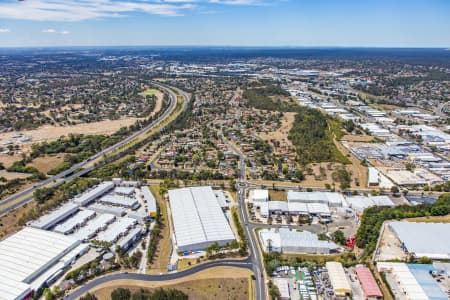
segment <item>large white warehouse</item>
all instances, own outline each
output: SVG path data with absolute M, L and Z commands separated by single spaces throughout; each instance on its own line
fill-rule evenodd
M 231 228 L 221 208 L 211 187 L 193 187 L 171 190 L 168 191 L 175 236 L 175 241 L 179 252 L 188 251 L 203 250 L 209 245 L 216 242 L 220 245 L 224 245 L 233 241 L 235 237 Z
M 73 256 L 77 255 L 76 251 L 83 251 L 79 240 L 57 233 L 29 227 L 24 228 L 24 229 L 0 242 L 0 299 L 23 299 L 33 291 L 38 289 L 72 261 Z

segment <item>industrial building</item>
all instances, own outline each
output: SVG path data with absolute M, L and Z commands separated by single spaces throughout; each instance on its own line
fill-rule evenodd
M 216 242 L 220 245 L 224 245 L 233 241 L 235 237 L 229 223 L 222 210 L 211 187 L 195 187 L 169 190 L 168 194 L 173 222 L 175 243 L 179 252 L 199 250 L 203 250 L 209 245 Z
M 273 201 L 268 201 L 255 204 L 256 206 L 260 208 L 260 212 L 261 216 L 266 218 L 272 215 L 310 215 L 319 216 L 325 218 L 330 217 L 331 213 L 328 205 L 321 203 L 309 203 L 295 202 Z
M 86 245 L 81 245 L 79 240 L 57 233 L 30 227 L 27 227 L 0 242 L 0 299 L 24 299 L 34 291 L 51 281 L 80 254 L 84 251 Z
M 138 227 L 131 229 L 124 237 L 117 242 L 117 246 L 119 246 L 122 250 L 123 251 L 127 251 L 135 242 L 141 238 L 142 232 L 142 228 Z
M 109 194 L 102 197 L 97 201 L 100 203 L 107 204 L 109 205 L 122 207 L 129 208 L 133 210 L 136 210 L 140 205 L 137 199 L 128 197 L 127 196 L 115 195 L 114 195 Z
M 275 278 L 274 277 L 273 282 L 278 288 L 280 295 L 280 300 L 289 300 L 291 299 L 290 292 L 289 283 L 288 279 L 284 278 Z
M 418 300 L 427 300 L 431 299 L 436 300 L 444 300 L 448 298 L 441 289 L 438 283 L 434 279 L 431 274 L 434 270 L 432 265 L 398 263 L 390 262 L 377 262 L 377 268 L 378 272 L 386 273 L 386 277 L 390 277 L 391 280 L 388 280 L 392 290 L 396 291 L 396 293 L 404 295 L 405 299 Z
M 351 287 L 343 267 L 341 263 L 332 261 L 328 261 L 330 262 L 326 262 L 326 267 L 330 280 L 334 292 L 336 296 L 340 297 L 344 297 L 352 294 Z
M 157 211 L 157 207 L 156 200 L 154 196 L 150 190 L 147 186 L 143 186 L 141 190 L 143 199 L 144 199 L 147 211 L 149 215 L 149 216 L 153 218 L 156 217 Z
M 389 225 L 396 236 L 403 245 L 403 249 L 415 258 L 426 257 L 433 259 L 443 259 L 447 260 L 450 259 L 450 223 L 428 223 L 406 222 L 391 222 Z
M 61 222 L 71 216 L 78 212 L 79 208 L 77 204 L 70 202 L 65 204 L 57 209 L 43 216 L 37 220 L 30 223 L 30 226 L 36 228 L 47 230 L 53 227 L 60 222 Z
M 81 228 L 73 234 L 71 236 L 76 239 L 83 241 L 85 241 L 94 238 L 97 233 L 106 229 L 108 225 L 112 223 L 116 218 L 114 215 L 110 214 L 98 214 L 97 217 L 89 221 L 85 226 Z
M 288 191 L 287 196 L 288 202 L 316 203 L 320 203 L 325 204 L 331 207 L 341 207 L 344 201 L 344 198 L 342 194 L 335 192 L 304 192 Z
M 383 295 L 371 271 L 367 267 L 363 267 L 362 266 L 358 267 L 355 267 L 354 270 L 357 275 L 358 280 L 360 283 L 363 292 L 364 300 L 374 300 L 383 299 Z
M 124 218 L 119 218 L 116 222 L 112 223 L 106 230 L 101 232 L 97 235 L 96 240 L 97 240 L 109 243 L 113 243 L 117 241 L 119 237 L 127 233 L 130 228 L 135 225 L 137 221 L 133 218 L 123 217 Z
M 250 190 L 249 195 L 249 197 L 250 201 L 255 202 L 265 202 L 269 201 L 269 194 L 268 190 L 258 189 L 254 189 L 256 190 Z
M 64 234 L 68 234 L 72 232 L 76 229 L 83 226 L 87 223 L 87 221 L 95 217 L 96 213 L 95 211 L 89 210 L 81 210 L 72 217 L 64 222 L 59 224 L 58 225 L 54 227 L 53 231 L 58 232 Z
M 354 209 L 357 212 L 361 213 L 367 208 L 375 206 L 382 206 L 391 207 L 396 206 L 388 196 L 381 195 L 383 196 L 350 196 L 346 197 L 346 200 L 350 208 Z
M 328 241 L 319 240 L 316 235 L 307 231 L 292 231 L 287 228 L 274 229 L 263 229 L 259 231 L 260 240 L 264 251 L 267 252 L 296 253 L 321 254 L 329 254 L 337 251 L 338 247 L 336 244 Z
M 97 186 L 78 196 L 73 199 L 73 202 L 81 206 L 85 206 L 97 198 L 103 195 L 113 189 L 115 185 L 114 182 L 110 181 L 107 181 L 103 182 Z

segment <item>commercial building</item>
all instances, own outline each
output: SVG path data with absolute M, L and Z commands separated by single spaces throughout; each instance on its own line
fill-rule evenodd
M 406 222 L 391 222 L 389 225 L 402 244 L 404 250 L 414 257 L 418 258 L 423 257 L 427 257 L 433 259 L 450 259 L 450 223 L 428 223 Z
M 103 195 L 113 189 L 115 185 L 114 182 L 110 181 L 107 181 L 103 182 L 97 186 L 78 196 L 73 199 L 73 202 L 81 206 L 85 206 L 97 198 Z
M 55 226 L 55 225 L 78 212 L 79 208 L 77 204 L 70 202 L 65 204 L 57 209 L 43 216 L 37 220 L 30 223 L 30 226 L 36 228 L 47 230 Z
M 157 211 L 157 207 L 156 200 L 154 196 L 150 190 L 147 186 L 143 186 L 141 190 L 143 199 L 144 199 L 146 207 L 147 213 L 148 211 L 149 216 L 153 218 L 156 217 Z
M 216 242 L 220 245 L 224 245 L 233 241 L 235 237 L 211 187 L 193 187 L 171 190 L 168 191 L 171 213 L 173 221 L 175 243 L 179 252 L 199 250 L 203 250 L 209 245 Z
M 316 235 L 307 231 L 292 231 L 287 228 L 281 228 L 279 229 L 263 229 L 259 231 L 260 240 L 264 251 L 267 252 L 296 253 L 321 254 L 329 254 L 337 251 L 338 246 L 332 242 L 320 240 Z
M 355 272 L 357 275 L 358 280 L 360 283 L 363 293 L 364 299 L 367 300 L 373 300 L 382 299 L 383 295 L 371 271 L 366 267 L 355 267 Z
M 61 234 L 30 227 L 26 227 L 17 233 L 7 238 L 0 242 L 0 299 L 24 299 L 31 293 L 50 281 L 56 275 L 67 266 L 69 260 L 64 259 L 65 255 L 74 256 L 72 251 L 80 245 L 80 241 Z
M 330 280 L 333 289 L 336 296 L 341 297 L 347 296 L 352 294 L 351 288 L 343 267 L 341 263 L 337 262 L 330 261 L 326 263 L 326 267 Z

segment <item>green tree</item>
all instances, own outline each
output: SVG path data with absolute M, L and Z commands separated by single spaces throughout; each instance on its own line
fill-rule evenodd
M 346 241 L 346 239 L 343 232 L 341 230 L 337 230 L 331 234 L 332 240 L 337 243 L 343 245 L 345 245 Z
M 111 299 L 114 300 L 130 300 L 131 298 L 131 293 L 129 289 L 121 288 L 117 288 L 111 292 Z
M 80 296 L 80 300 L 98 300 L 98 299 L 95 295 L 88 293 L 87 294 L 81 297 Z

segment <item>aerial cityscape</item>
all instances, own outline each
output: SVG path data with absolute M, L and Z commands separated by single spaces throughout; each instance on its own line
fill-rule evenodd
M 137 299 L 342 300 L 450 300 L 450 3 L 439 1 L 360 1 L 170 0 L 6 0 L 0 2 L 0 300 L 44 299 L 119 300 Z M 414 22 L 421 15 L 421 25 Z

